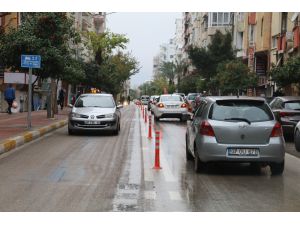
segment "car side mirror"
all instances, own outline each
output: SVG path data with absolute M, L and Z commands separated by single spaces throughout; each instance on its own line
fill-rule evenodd
M 123 105 L 119 105 L 118 104 L 117 109 L 119 109 L 123 108 Z

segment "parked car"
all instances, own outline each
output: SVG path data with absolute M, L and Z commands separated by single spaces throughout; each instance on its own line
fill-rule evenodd
M 188 104 L 188 106 L 189 112 L 193 112 L 196 106 L 196 102 L 195 101 L 197 96 L 201 94 L 198 93 L 189 93 L 186 98 L 186 100 Z
M 162 118 L 179 118 L 181 122 L 186 122 L 189 117 L 187 106 L 183 99 L 180 95 L 174 94 L 173 95 L 169 94 L 164 94 L 166 95 L 160 95 L 160 96 L 153 110 L 155 120 L 158 121 Z
M 148 105 L 148 104 L 150 97 L 147 95 L 142 95 L 141 98 L 141 103 L 144 105 Z
M 188 161 L 194 159 L 195 163 L 194 168 L 196 172 L 200 172 L 207 162 L 247 162 L 259 167 L 269 165 L 271 169 L 272 174 L 281 174 L 284 170 L 285 142 L 283 137 L 281 124 L 276 120 L 270 108 L 263 98 L 239 97 L 230 96 L 226 97 L 207 97 L 202 101 L 191 122 L 188 123 L 186 135 L 186 157 Z
M 299 121 L 295 128 L 294 135 L 294 139 L 295 147 L 298 152 L 300 152 L 300 123 Z
M 180 95 L 183 99 L 184 101 L 186 98 L 186 97 L 184 93 L 173 93 L 173 95 Z
M 300 121 L 300 96 L 283 96 L 279 97 L 275 97 L 271 103 L 270 102 L 270 106 L 276 118 L 281 124 L 283 128 L 283 131 L 285 136 L 293 136 L 296 124 Z
M 72 109 L 69 115 L 68 124 L 68 131 L 69 135 L 73 134 L 77 131 L 88 131 L 105 130 L 112 131 L 116 135 L 120 132 L 121 114 L 119 109 L 123 107 L 122 105 L 117 106 L 112 95 L 110 94 L 82 94 L 77 99 L 73 107 L 71 104 Z
M 148 111 L 152 111 L 152 109 L 154 106 L 156 102 L 156 101 L 159 97 L 159 95 L 154 95 L 150 96 L 150 98 L 148 102 Z

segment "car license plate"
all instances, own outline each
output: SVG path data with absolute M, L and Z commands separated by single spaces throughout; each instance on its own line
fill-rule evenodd
M 101 124 L 101 121 L 85 121 L 85 124 L 92 125 L 97 125 Z
M 259 149 L 242 148 L 228 148 L 227 151 L 227 155 L 230 156 L 255 156 L 255 157 L 259 156 Z

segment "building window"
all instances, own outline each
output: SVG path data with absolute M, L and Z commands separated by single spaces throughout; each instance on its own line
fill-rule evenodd
M 261 36 L 263 36 L 263 32 L 264 24 L 264 19 L 262 17 L 261 24 Z
M 272 39 L 272 49 L 277 48 L 277 36 L 273 36 Z
M 225 26 L 230 24 L 230 13 L 228 12 L 212 12 L 214 13 L 210 13 L 211 21 L 209 25 L 212 26 Z
M 281 33 L 285 33 L 287 30 L 287 12 L 283 12 L 282 14 L 281 27 Z
M 217 26 L 217 20 L 218 14 L 217 13 L 213 13 L 212 20 L 212 26 Z
M 249 25 L 249 42 L 253 42 L 254 40 L 254 25 Z

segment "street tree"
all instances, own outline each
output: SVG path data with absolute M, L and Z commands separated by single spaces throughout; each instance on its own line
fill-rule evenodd
M 277 66 L 277 68 L 274 64 L 271 70 L 270 73 L 272 80 L 276 82 L 276 83 L 279 87 L 284 88 L 292 84 L 294 84 L 298 86 L 299 89 L 300 87 L 300 56 L 296 56 L 298 57 L 292 57 L 288 59 L 286 63 L 281 66 Z
M 232 61 L 228 61 L 221 63 L 218 64 L 217 72 L 217 76 L 215 78 L 214 82 L 216 82 L 221 90 L 222 90 L 224 94 L 235 93 L 239 95 L 241 90 L 252 87 L 256 85 L 258 80 L 256 74 L 251 72 L 247 65 L 243 64 L 244 63 L 240 60 L 230 60 Z
M 205 48 L 201 47 L 201 48 L 194 46 L 190 46 L 188 50 L 189 57 L 192 61 L 192 63 L 196 68 L 197 72 L 205 82 L 208 89 L 212 90 L 214 93 L 219 88 L 216 86 L 215 77 L 217 74 L 217 68 L 218 64 L 225 61 L 234 59 L 234 52 L 232 46 L 232 38 L 230 33 L 222 34 L 218 29 L 211 39 L 211 43 Z
M 169 85 L 173 85 L 174 84 L 175 74 L 175 70 L 176 68 L 174 63 L 172 62 L 164 62 L 166 61 L 162 62 L 159 66 L 159 71 L 162 76 L 164 76 L 168 79 Z
M 52 112 L 50 116 L 53 117 L 56 110 L 55 104 L 56 94 L 56 84 L 55 80 L 59 79 L 64 80 L 66 76 L 70 82 L 74 76 L 76 80 L 79 74 L 77 70 L 71 69 L 77 62 L 72 59 L 72 52 L 69 44 L 75 44 L 80 42 L 80 36 L 73 27 L 73 21 L 64 13 L 40 12 L 42 13 L 24 13 L 21 25 L 16 29 L 12 28 L 1 38 L 0 51 L 1 64 L 5 67 L 13 71 L 26 71 L 20 65 L 21 54 L 28 54 L 41 55 L 42 60 L 40 69 L 34 69 L 33 73 L 37 75 L 38 79 L 51 78 L 51 98 Z
M 88 45 L 94 54 L 94 60 L 85 64 L 86 78 L 83 83 L 96 87 L 107 92 L 111 93 L 115 96 L 122 91 L 124 83 L 129 80 L 132 75 L 136 74 L 139 70 L 139 64 L 137 60 L 132 56 L 128 53 L 124 53 L 120 50 L 126 50 L 126 45 L 129 40 L 125 35 L 117 34 L 110 32 L 106 32 L 102 34 L 97 34 L 94 32 L 88 32 L 89 41 Z

